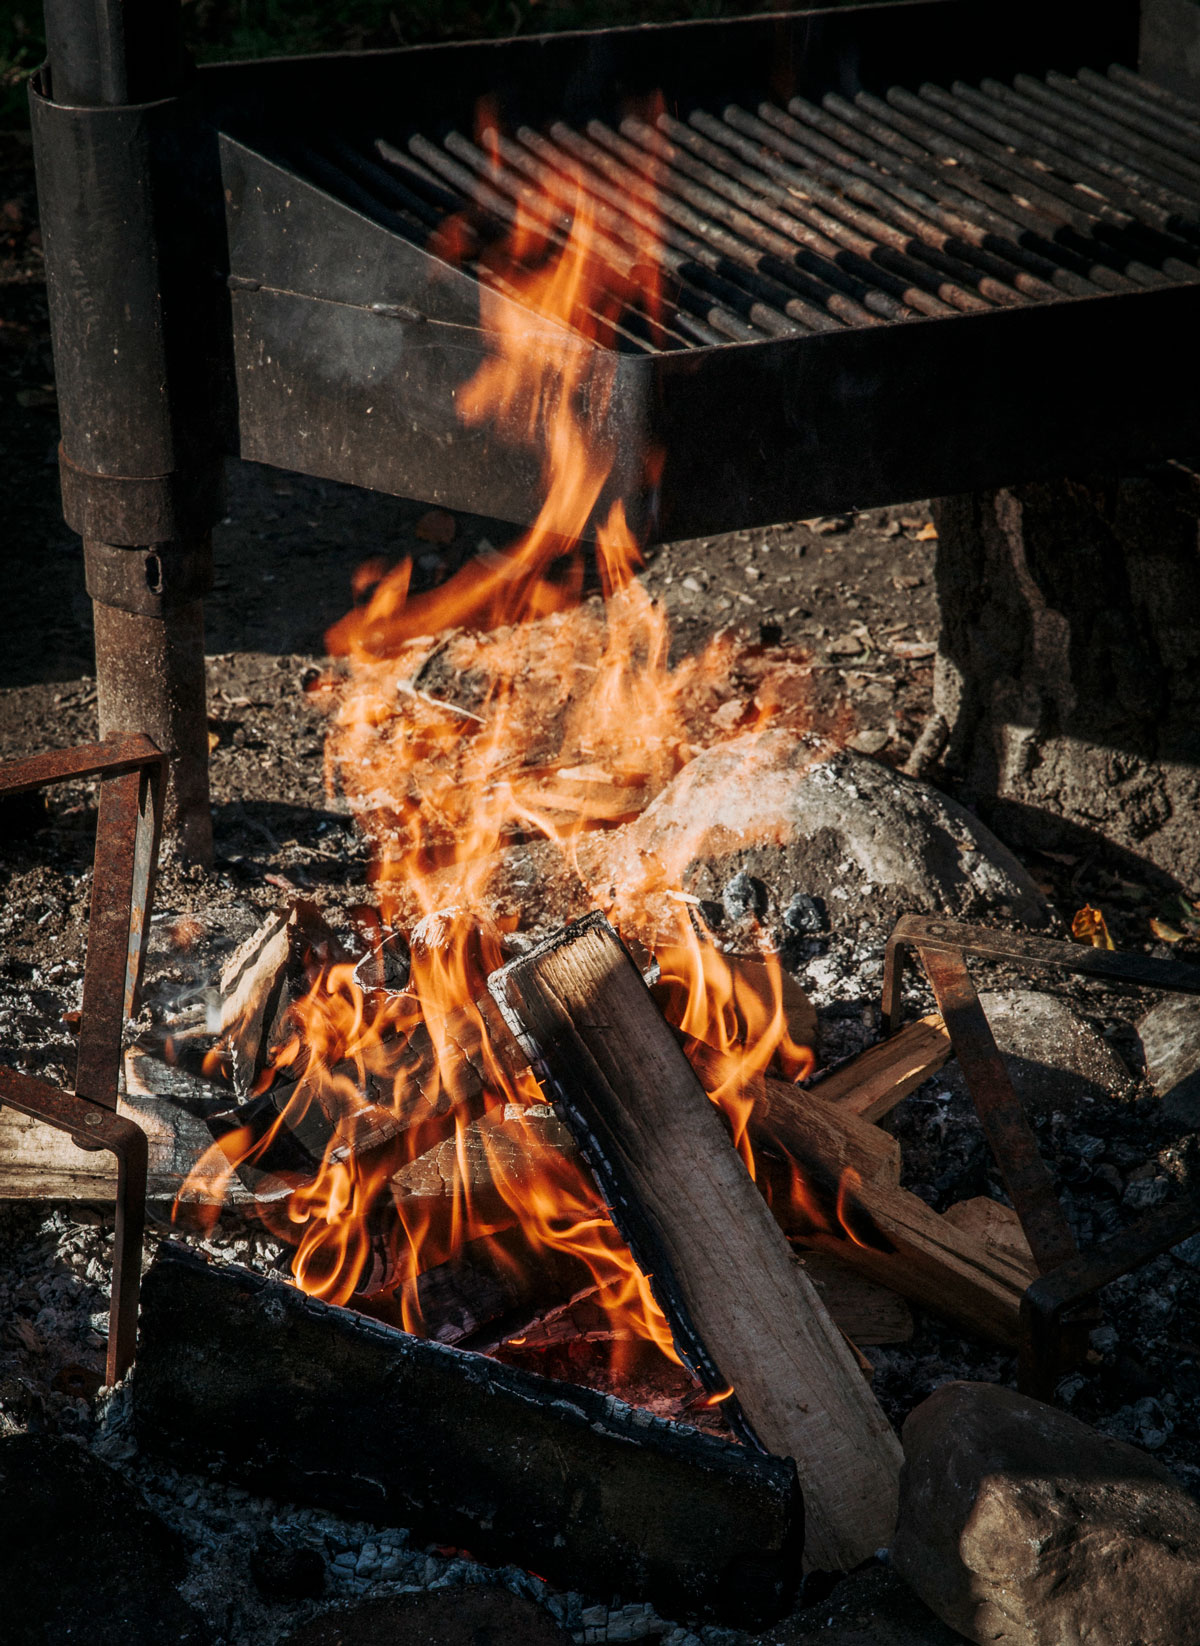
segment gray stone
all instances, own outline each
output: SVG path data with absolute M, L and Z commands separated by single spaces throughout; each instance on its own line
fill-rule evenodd
M 1123 1098 L 1133 1089 L 1128 1069 L 1106 1040 L 1059 998 L 1030 989 L 981 990 L 980 999 L 1017 1094 L 1031 1115 L 1069 1109 L 1084 1099 Z M 967 1086 L 955 1061 L 939 1077 L 950 1090 L 966 1095 Z
M 882 926 L 903 912 L 1006 916 L 1029 925 L 1042 925 L 1048 916 L 1042 896 L 1014 856 L 969 811 L 931 787 L 864 756 L 814 745 L 782 730 L 737 738 L 701 753 L 685 767 L 639 818 L 605 837 L 603 871 L 618 901 L 641 902 L 646 888 L 680 886 L 698 898 L 719 901 L 731 880 L 742 875 L 762 882 L 770 891 L 773 917 L 779 920 L 798 893 L 824 901 L 833 927 L 865 917 Z
M 1165 1117 L 1190 1129 L 1200 1128 L 1200 997 L 1173 996 L 1150 1010 L 1137 1025 L 1145 1056 L 1147 1077 L 1162 1100 Z
M 891 1556 L 895 1569 L 948 1624 L 983 1646 L 1184 1646 L 1200 1637 L 1200 1506 L 1159 1463 L 1128 1444 L 1103 1436 L 1074 1418 L 995 1385 L 951 1382 L 913 1411 L 905 1424 L 900 1516 Z

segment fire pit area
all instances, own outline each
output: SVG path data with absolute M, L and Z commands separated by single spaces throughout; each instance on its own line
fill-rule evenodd
M 30 664 L 0 733 L 3 983 L 0 1003 L 0 1581 L 14 1638 L 276 1646 L 656 1640 L 670 1646 L 1200 1643 L 1200 867 L 1193 831 L 1197 482 L 1182 453 L 1197 410 L 1179 380 L 1117 440 L 1110 425 L 1143 352 L 1192 315 L 1200 260 L 1200 111 L 1165 64 L 1165 9 L 1107 6 L 1075 58 L 1068 25 L 1022 8 L 1012 48 L 950 1 L 656 30 L 166 75 L 171 50 L 94 51 L 64 0 L 32 99 L 61 400 L 63 507 L 84 536 L 97 676 L 55 683 Z M 67 292 L 66 275 L 95 245 L 96 313 Z M 92 173 L 145 211 L 107 224 Z M 1005 382 L 1005 361 L 1048 366 L 1045 395 Z M 321 90 L 320 120 L 298 121 L 292 94 Z

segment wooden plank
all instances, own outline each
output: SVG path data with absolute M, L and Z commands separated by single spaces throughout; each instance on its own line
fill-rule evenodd
M 414 1542 L 455 1544 L 486 1560 L 529 1567 L 565 1588 L 650 1602 L 666 1617 L 712 1616 L 747 1628 L 765 1627 L 787 1611 L 799 1579 L 802 1508 L 791 1463 L 657 1418 L 605 1395 L 412 1336 L 231 1265 L 214 1265 L 165 1242 L 143 1283 L 140 1346 L 132 1410 L 138 1449 L 189 1470 L 208 1470 L 284 1502 L 312 1503 L 414 1533 Z
M 841 1257 L 859 1273 L 971 1331 L 1011 1348 L 1019 1342 L 1019 1310 L 1022 1294 L 1037 1274 L 1032 1264 L 1010 1251 L 988 1245 L 932 1210 L 922 1199 L 902 1189 L 865 1184 L 853 1193 L 857 1239 L 851 1240 L 797 1228 L 797 1239 L 804 1245 Z
M 816 1566 L 846 1570 L 889 1541 L 895 1522 L 901 1454 L 898 1440 L 863 1380 L 854 1355 L 798 1264 L 730 1141 L 727 1131 L 616 934 L 603 916 L 595 913 L 493 974 L 488 987 L 553 1103 L 574 1133 L 618 1224 L 672 1326 L 677 1345 L 712 1388 L 732 1388 L 737 1408 L 760 1442 L 774 1453 L 795 1458 L 804 1491 L 807 1523 L 806 1558 Z
M 954 1204 L 942 1214 L 944 1222 L 980 1241 L 990 1250 L 1014 1258 L 1032 1272 L 1035 1266 L 1032 1252 L 1015 1209 L 985 1196 L 979 1196 Z
M 907 1026 L 885 1040 L 855 1056 L 814 1082 L 809 1089 L 826 1101 L 868 1122 L 880 1120 L 944 1064 L 952 1054 L 950 1039 L 939 1014 L 933 1013 Z

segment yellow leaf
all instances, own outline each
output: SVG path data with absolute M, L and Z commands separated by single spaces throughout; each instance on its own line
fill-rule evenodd
M 938 536 L 936 528 L 932 522 L 927 522 L 916 535 L 915 541 L 929 541 L 936 540 Z
M 1182 940 L 1186 934 L 1165 922 L 1152 917 L 1148 924 L 1154 936 L 1160 940 L 1172 944 Z
M 1105 919 L 1101 911 L 1086 903 L 1074 916 L 1071 927 L 1072 935 L 1076 940 L 1088 943 L 1096 947 L 1113 950 L 1115 946 L 1108 931 Z

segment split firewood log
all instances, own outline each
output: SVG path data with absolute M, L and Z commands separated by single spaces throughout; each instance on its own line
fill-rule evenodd
M 614 1218 L 672 1328 L 676 1346 L 713 1392 L 725 1394 L 726 1411 L 772 1452 L 795 1459 L 806 1499 L 806 1558 L 812 1565 L 846 1570 L 889 1542 L 895 1521 L 901 1453 L 897 1438 L 864 1381 L 857 1360 L 787 1246 L 691 1066 L 615 932 L 603 917 L 593 914 L 491 975 L 488 989 L 529 1058 L 540 1082 L 572 1130 Z

